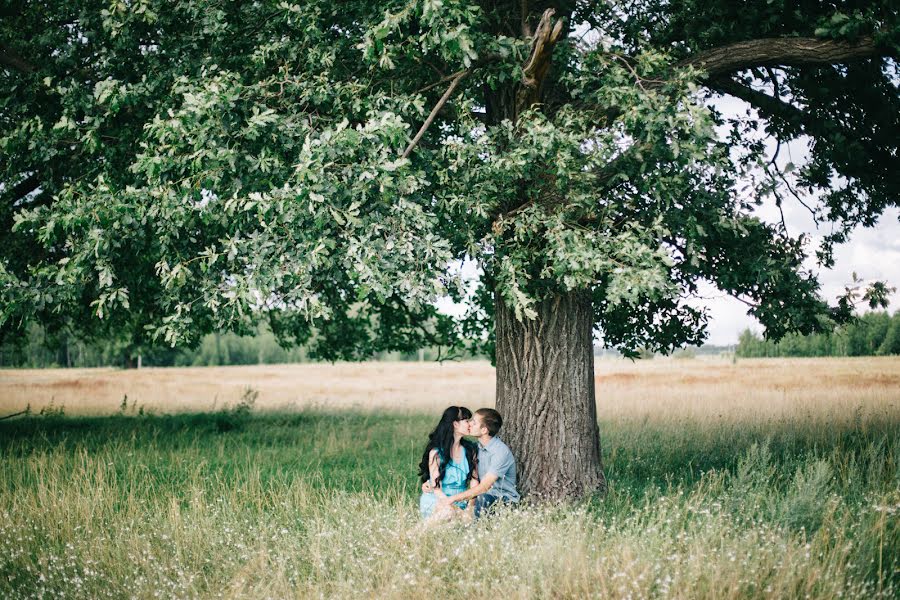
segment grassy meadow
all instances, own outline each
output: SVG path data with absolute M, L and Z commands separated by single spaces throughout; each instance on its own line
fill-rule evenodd
M 519 507 L 473 525 L 419 529 L 415 470 L 428 432 L 447 404 L 491 405 L 494 372 L 487 363 L 314 365 L 189 369 L 0 371 L 0 416 L 30 408 L 30 414 L 0 421 L 0 598 L 420 598 L 449 597 L 548 598 L 896 598 L 900 591 L 900 358 L 829 359 L 597 361 L 597 390 L 608 495 L 573 505 Z

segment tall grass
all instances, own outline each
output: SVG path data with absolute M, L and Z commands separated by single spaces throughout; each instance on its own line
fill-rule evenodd
M 434 415 L 315 411 L 260 413 L 229 410 L 197 414 L 92 417 L 36 416 L 0 423 L 0 596 L 7 598 L 243 598 L 330 597 L 677 598 L 891 598 L 900 593 L 900 478 L 898 474 L 900 415 L 887 410 L 862 411 L 838 420 L 770 418 L 698 422 L 670 417 L 600 422 L 610 494 L 574 505 L 521 507 L 469 526 L 450 526 L 424 531 L 418 528 L 414 468 Z

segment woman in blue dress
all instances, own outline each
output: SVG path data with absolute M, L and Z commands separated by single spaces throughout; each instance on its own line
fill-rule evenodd
M 437 426 L 431 434 L 419 467 L 420 482 L 430 482 L 434 487 L 434 491 L 422 494 L 420 498 L 420 516 L 426 520 L 470 516 L 474 501 L 458 502 L 450 505 L 449 511 L 434 511 L 438 496 L 451 496 L 477 484 L 477 445 L 463 437 L 470 434 L 472 414 L 466 407 L 451 406 L 445 410 Z

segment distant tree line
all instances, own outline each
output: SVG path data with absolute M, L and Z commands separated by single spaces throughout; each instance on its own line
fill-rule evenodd
M 94 341 L 85 341 L 72 336 L 49 336 L 40 325 L 32 324 L 22 339 L 0 345 L 0 367 L 15 368 L 46 368 L 63 367 L 80 368 L 109 366 L 136 367 L 139 359 L 141 366 L 216 366 L 315 362 L 304 347 L 283 348 L 278 343 L 275 336 L 267 326 L 260 326 L 254 336 L 240 336 L 232 332 L 207 334 L 195 349 L 180 348 L 174 349 L 165 346 L 136 348 L 123 339 L 109 339 Z M 373 360 L 390 361 L 436 360 L 448 357 L 437 348 L 425 348 L 415 353 L 387 352 L 376 353 Z M 471 354 L 455 358 L 472 358 Z
M 304 347 L 282 348 L 269 328 L 261 325 L 254 336 L 240 336 L 232 332 L 207 334 L 194 349 L 159 347 L 135 348 L 121 338 L 86 342 L 75 337 L 49 336 L 40 325 L 35 324 L 29 327 L 23 339 L 0 345 L 0 368 L 43 368 L 66 367 L 77 368 L 111 366 L 135 367 L 139 356 L 142 366 L 216 366 L 315 362 Z M 803 336 L 795 334 L 788 335 L 778 342 L 766 340 L 749 328 L 741 332 L 735 352 L 738 357 L 795 357 L 900 355 L 900 310 L 892 316 L 886 312 L 870 312 L 830 333 Z M 447 357 L 438 348 L 427 348 L 417 352 L 382 352 L 375 355 L 373 360 L 390 361 L 436 360 Z M 700 347 L 688 347 L 674 353 L 675 358 L 689 358 L 699 355 L 728 353 L 732 347 L 707 345 Z M 622 356 L 618 352 L 597 346 L 594 354 L 599 357 Z M 476 354 L 466 354 L 454 358 L 477 358 Z M 640 357 L 652 358 L 655 353 L 647 352 Z
M 871 312 L 863 314 L 859 318 L 836 329 L 831 333 L 805 335 L 789 334 L 777 342 L 764 339 L 748 328 L 740 334 L 736 354 L 740 357 L 794 357 L 900 355 L 900 310 L 891 316 L 888 312 Z

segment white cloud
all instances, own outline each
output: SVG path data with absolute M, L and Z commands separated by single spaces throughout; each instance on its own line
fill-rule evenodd
M 818 275 L 823 297 L 831 303 L 844 291 L 844 287 L 852 282 L 852 272 L 864 280 L 886 280 L 890 286 L 900 288 L 900 210 L 891 209 L 882 216 L 876 227 L 857 230 L 849 242 L 837 248 L 835 252 L 835 265 L 833 269 L 815 269 L 812 264 L 807 265 Z M 747 314 L 748 306 L 719 292 L 710 286 L 705 286 L 702 291 L 703 296 L 712 296 L 711 300 L 696 301 L 697 305 L 708 306 L 710 316 L 708 344 L 725 345 L 736 343 L 738 333 L 748 327 L 761 334 L 763 328 L 755 319 Z M 891 295 L 888 310 L 892 312 L 899 308 L 900 295 L 896 292 Z M 794 235 L 796 225 L 786 215 L 789 230 Z M 869 307 L 859 306 L 861 311 L 867 311 Z

